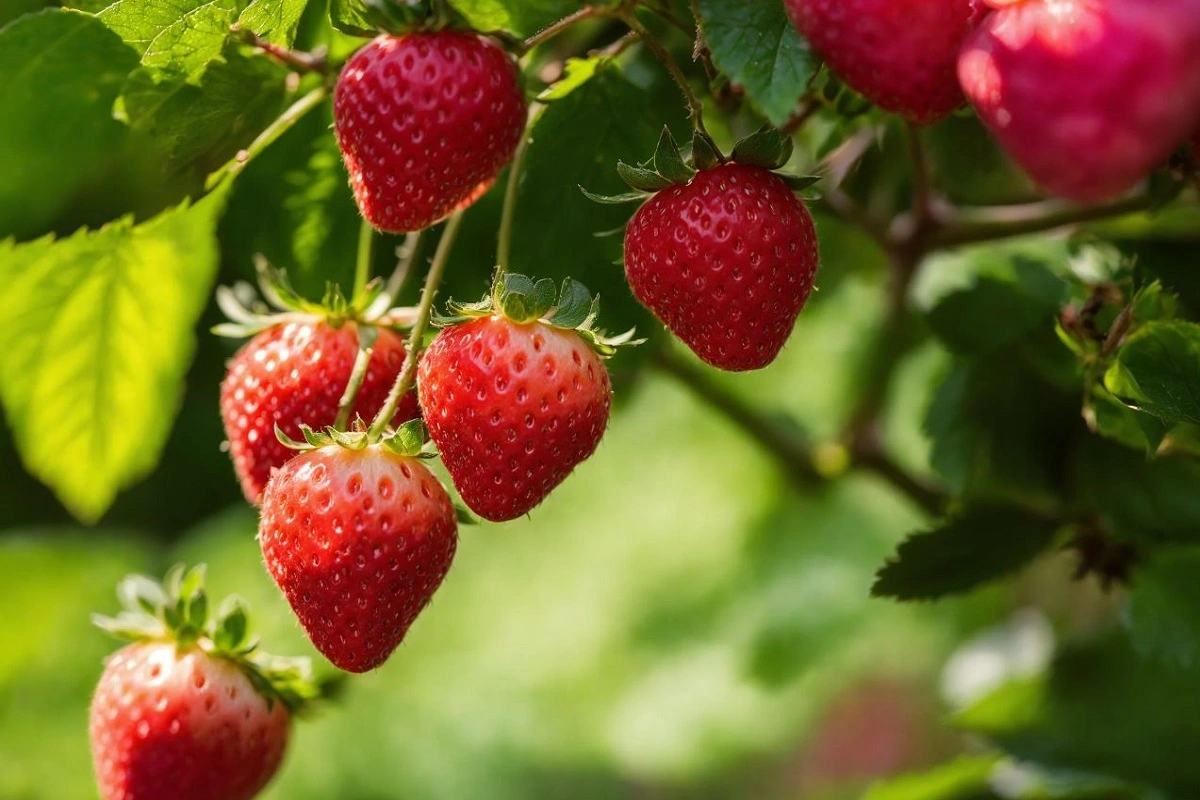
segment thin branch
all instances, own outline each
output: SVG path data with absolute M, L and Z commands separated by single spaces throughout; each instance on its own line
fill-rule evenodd
M 712 379 L 707 370 L 667 349 L 660 349 L 654 356 L 656 366 L 688 388 L 694 395 L 719 412 L 740 428 L 776 459 L 793 481 L 799 485 L 809 487 L 822 484 L 826 479 L 815 469 L 811 447 L 791 426 L 785 426 Z
M 667 3 L 658 4 L 644 0 L 640 0 L 639 5 L 655 14 L 690 38 L 694 37 L 696 33 L 694 29 L 678 16 L 672 10 Z
M 585 20 L 607 16 L 612 12 L 596 6 L 586 6 L 567 16 L 552 23 L 545 28 L 524 40 L 519 47 L 519 53 L 523 55 L 544 42 L 563 32 L 572 26 Z
M 822 106 L 820 102 L 810 96 L 802 98 L 796 110 L 780 129 L 782 133 L 789 135 L 793 134 L 800 130 L 809 119 L 819 112 Z
M 421 347 L 432 313 L 434 300 L 448 261 L 451 249 L 456 238 L 465 212 L 459 209 L 447 221 L 426 278 L 417 312 L 417 317 L 409 334 L 408 348 L 403 368 L 392 387 L 385 403 L 371 423 L 368 432 L 370 440 L 377 440 L 391 422 L 396 413 L 400 401 L 414 385 Z
M 525 155 L 530 141 L 529 130 L 539 107 L 535 104 L 530 108 L 529 119 L 509 168 L 509 173 L 504 195 L 502 211 L 498 234 L 497 259 L 499 271 L 505 273 L 509 272 L 513 229 L 515 220 L 516 204 Z
M 905 124 L 907 147 L 912 175 L 913 199 L 910 237 L 923 236 L 933 221 L 932 212 L 932 184 L 929 165 L 919 127 L 911 124 Z
M 1172 198 L 1164 198 L 1160 195 L 1138 194 L 1105 204 L 1081 206 L 1058 200 L 1047 200 L 1022 205 L 979 208 L 959 208 L 941 213 L 942 229 L 929 238 L 932 247 L 942 248 L 989 241 L 1026 234 L 1042 232 L 1149 210 Z
M 365 288 L 370 276 L 374 252 L 375 228 L 364 218 L 361 223 L 356 256 L 356 264 L 353 288 L 352 298 L 360 297 Z
M 329 88 L 323 85 L 314 89 L 296 101 L 273 122 L 245 149 L 239 152 L 225 165 L 209 175 L 205 188 L 210 191 L 227 176 L 234 176 L 241 172 L 249 162 L 284 134 L 309 112 L 321 104 L 328 96 Z
M 327 48 L 322 47 L 310 52 L 293 50 L 273 44 L 263 39 L 254 32 L 242 27 L 239 23 L 234 23 L 229 30 L 242 42 L 259 49 L 275 60 L 298 71 L 329 75 L 333 70 L 327 59 L 328 53 Z

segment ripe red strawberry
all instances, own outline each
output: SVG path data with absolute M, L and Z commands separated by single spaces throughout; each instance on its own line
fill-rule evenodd
M 92 702 L 90 727 L 95 766 L 102 798 L 109 800 L 246 800 L 255 796 L 277 772 L 288 740 L 289 714 L 284 703 L 269 704 L 235 663 L 208 655 L 196 647 L 181 652 L 174 643 L 141 643 L 127 646 L 110 659 Z
M 593 454 L 606 428 L 610 410 L 611 390 L 609 375 L 594 346 L 607 353 L 613 340 L 603 340 L 585 327 L 584 316 L 563 313 L 569 286 L 579 287 L 584 315 L 591 302 L 579 284 L 566 285 L 556 315 L 544 320 L 547 307 L 525 306 L 516 312 L 505 287 L 521 276 L 502 276 L 493 306 L 473 308 L 484 315 L 443 329 L 424 354 L 417 373 L 420 398 L 430 434 L 465 504 L 482 517 L 492 521 L 510 520 L 529 512 L 569 475 L 576 466 Z
M 1018 0 L 989 0 L 997 8 L 965 45 L 957 66 L 962 85 L 978 113 L 1011 157 L 1050 192 L 1081 202 L 1096 202 L 1115 197 L 1130 189 L 1161 164 L 1200 122 L 1200 0 Z
M 336 132 L 358 205 L 364 217 L 376 228 L 392 232 L 423 230 L 479 197 L 513 156 L 525 127 L 527 110 L 517 68 L 512 59 L 494 42 L 472 33 L 443 31 L 396 36 L 382 35 L 358 51 L 345 66 L 338 81 L 334 103 Z
M 276 440 L 276 424 L 291 438 L 301 438 L 300 424 L 318 428 L 334 424 L 340 400 L 350 378 L 358 351 L 358 332 L 354 322 L 335 327 L 315 317 L 310 321 L 285 322 L 266 329 L 244 346 L 231 361 L 221 391 L 221 412 L 235 469 L 247 500 L 256 505 L 272 472 L 296 454 Z M 379 328 L 370 364 L 355 403 L 351 420 L 357 415 L 369 421 L 382 405 L 405 360 L 404 340 L 387 329 Z M 415 417 L 419 413 L 414 392 L 403 399 L 396 418 L 402 422 Z
M 380 443 L 357 450 L 331 445 L 296 456 L 273 475 L 264 493 L 259 538 L 267 568 L 317 649 L 339 668 L 356 674 L 383 665 L 440 585 L 451 564 L 457 545 L 456 513 L 442 485 L 416 458 L 399 455 Z
M 225 601 L 215 622 L 209 624 L 202 566 L 185 575 L 180 567 L 172 571 L 164 587 L 145 577 L 129 576 L 118 590 L 126 609 L 118 618 L 97 617 L 97 624 L 113 633 L 136 641 L 111 656 L 97 687 L 90 709 L 90 738 L 99 791 L 103 800 L 250 800 L 276 773 L 287 745 L 292 712 L 318 694 L 304 676 L 305 660 L 279 660 L 255 652 L 255 641 L 249 636 L 245 609 L 235 598 Z
M 789 337 L 797 317 L 811 293 L 819 260 L 817 241 L 812 216 L 781 177 L 762 167 L 730 163 L 699 171 L 688 183 L 668 186 L 646 202 L 628 225 L 625 237 L 626 278 L 637 298 L 704 361 L 721 369 L 739 371 L 760 368 L 772 363 Z
M 959 47 L 984 13 L 978 0 L 786 0 L 787 9 L 793 22 L 826 64 L 850 86 L 881 107 L 919 124 L 935 123 L 965 102 L 954 71 Z

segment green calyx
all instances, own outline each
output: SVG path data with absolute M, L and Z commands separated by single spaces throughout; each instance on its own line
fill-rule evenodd
M 653 157 L 634 166 L 618 161 L 617 172 L 631 188 L 632 192 L 609 196 L 596 194 L 580 187 L 585 196 L 594 201 L 605 204 L 616 204 L 642 201 L 652 194 L 674 185 L 685 185 L 698 173 L 730 162 L 760 167 L 775 172 L 794 191 L 800 191 L 814 184 L 819 178 L 777 172 L 791 159 L 794 145 L 790 137 L 769 126 L 736 142 L 730 157 L 726 158 L 707 135 L 696 131 L 689 151 L 685 156 L 668 128 L 664 129 Z
M 181 652 L 197 647 L 212 657 L 222 658 L 238 666 L 270 704 L 278 700 L 293 712 L 304 710 L 323 695 L 321 689 L 311 678 L 311 666 L 308 659 L 272 656 L 258 651 L 258 639 L 250 633 L 248 608 L 244 600 L 234 594 L 224 599 L 212 614 L 204 585 L 206 569 L 203 564 L 187 569 L 182 565 L 173 566 L 161 583 L 144 575 L 129 575 L 119 583 L 116 593 L 124 609 L 115 617 L 93 615 L 94 624 L 118 638 L 138 642 L 173 642 Z
M 396 455 L 413 458 L 428 459 L 436 457 L 436 453 L 429 446 L 427 431 L 421 418 L 408 422 L 374 440 L 363 421 L 358 419 L 349 431 L 341 431 L 331 425 L 319 431 L 303 424 L 299 427 L 305 440 L 301 441 L 292 440 L 277 424 L 275 429 L 276 437 L 285 447 L 300 452 L 306 452 L 326 447 L 336 446 L 353 451 L 361 451 L 376 443 Z
M 220 286 L 216 292 L 217 304 L 230 321 L 215 326 L 212 330 L 216 335 L 234 338 L 246 338 L 279 324 L 291 321 L 321 319 L 336 328 L 348 322 L 361 323 L 365 326 L 390 325 L 396 319 L 402 318 L 404 309 L 391 309 L 400 281 L 396 276 L 386 282 L 378 278 L 368 282 L 359 295 L 347 299 L 338 286 L 329 283 L 321 303 L 312 302 L 299 295 L 290 284 L 285 272 L 273 266 L 262 257 L 257 255 L 255 262 L 261 296 L 261 301 L 248 284 L 242 284 L 232 287 Z
M 576 280 L 568 278 L 557 288 L 551 279 L 534 280 L 524 275 L 497 272 L 490 294 L 477 303 L 458 303 L 452 300 L 447 303 L 448 315 L 435 315 L 432 322 L 439 327 L 445 327 L 496 314 L 518 324 L 539 323 L 552 327 L 576 332 L 602 357 L 612 356 L 619 347 L 641 344 L 644 340 L 634 340 L 634 329 L 613 337 L 594 327 L 599 313 L 599 296 L 593 296 L 585 286 Z
M 370 38 L 380 32 L 398 36 L 416 32 L 435 32 L 462 22 L 444 0 L 363 0 L 363 19 L 375 29 L 341 26 L 343 32 Z

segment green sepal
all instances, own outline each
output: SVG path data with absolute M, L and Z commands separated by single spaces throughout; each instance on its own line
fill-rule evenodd
M 330 426 L 325 429 L 325 434 L 337 445 L 345 449 L 356 451 L 360 451 L 366 448 L 369 443 L 369 439 L 368 434 L 364 431 L 350 431 L 346 432 L 337 430 L 334 426 Z
M 653 160 L 654 169 L 658 175 L 674 184 L 688 183 L 695 174 L 695 170 L 686 164 L 681 154 L 678 146 L 668 127 L 664 126 Z
M 132 641 L 173 642 L 181 653 L 196 647 L 212 657 L 225 659 L 239 667 L 270 705 L 280 700 L 293 712 L 303 710 L 324 694 L 311 678 L 311 667 L 307 659 L 284 659 L 257 652 L 258 639 L 250 635 L 249 614 L 245 601 L 235 595 L 225 598 L 212 616 L 204 585 L 206 568 L 202 564 L 189 569 L 177 564 L 169 570 L 161 583 L 143 575 L 129 575 L 117 587 L 117 597 L 124 608 L 116 617 L 93 615 L 94 624 L 117 637 Z
M 765 126 L 757 132 L 736 142 L 732 152 L 732 160 L 737 163 L 773 170 L 779 169 L 790 160 L 794 146 L 792 139 L 771 126 Z
M 499 313 L 515 322 L 527 323 L 536 321 L 555 328 L 575 331 L 601 356 L 612 356 L 620 346 L 631 346 L 643 343 L 644 339 L 635 340 L 633 329 L 617 336 L 610 336 L 605 332 L 594 327 L 599 311 L 599 298 L 593 296 L 583 284 L 570 278 L 565 279 L 557 292 L 549 279 L 533 280 L 523 275 L 508 273 L 497 273 L 490 295 L 477 303 L 464 304 L 450 300 L 447 305 L 448 315 L 434 315 L 434 324 L 444 327 Z M 531 316 L 534 310 L 540 311 L 536 316 Z M 519 295 L 520 299 L 514 299 L 513 295 Z
M 454 503 L 454 507 L 458 524 L 463 525 L 477 525 L 478 521 L 467 507 L 459 503 Z
M 374 26 L 376 30 L 370 31 L 355 25 L 335 24 L 336 28 L 352 35 L 370 37 L 381 31 L 395 35 L 402 35 L 418 31 L 433 32 L 447 27 L 451 20 L 442 10 L 445 4 L 432 2 L 428 0 L 363 0 L 364 9 L 362 16 L 369 24 Z
M 380 443 L 389 451 L 400 456 L 414 458 L 423 458 L 432 457 L 432 454 L 426 453 L 424 449 L 428 439 L 427 431 L 423 421 L 418 418 L 404 423 L 391 435 L 383 438 Z
M 590 200 L 601 204 L 612 205 L 616 205 L 643 201 L 650 196 L 649 193 L 641 191 L 635 191 L 614 195 L 602 195 L 594 193 L 579 185 L 580 191 Z M 623 231 L 623 227 L 617 230 Z
M 303 442 L 297 441 L 288 436 L 277 423 L 275 426 L 275 435 L 278 441 L 287 448 L 295 451 L 302 452 L 314 449 L 307 441 Z
M 796 175 L 781 173 L 776 173 L 787 185 L 793 192 L 800 192 L 812 186 L 821 180 L 821 176 L 803 175 Z
M 695 169 L 699 171 L 710 169 L 720 165 L 723 161 L 722 155 L 710 137 L 700 131 L 696 131 L 693 136 L 691 152 L 691 161 Z
M 673 185 L 672 181 L 652 170 L 641 166 L 632 166 L 618 160 L 617 171 L 621 178 L 633 189 L 648 192 L 656 192 L 669 187 Z

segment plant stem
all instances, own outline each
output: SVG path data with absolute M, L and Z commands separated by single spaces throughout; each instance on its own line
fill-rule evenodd
M 656 351 L 654 357 L 656 366 L 688 388 L 694 395 L 719 412 L 740 428 L 778 461 L 792 480 L 799 485 L 809 487 L 823 483 L 826 479 L 815 470 L 811 448 L 795 431 L 781 424 L 712 379 L 706 369 L 666 348 Z
M 695 30 L 674 13 L 667 3 L 659 4 L 654 3 L 647 0 L 639 0 L 639 5 L 657 15 L 665 21 L 689 37 L 695 37 Z
M 931 245 L 940 248 L 983 242 L 1026 234 L 1048 231 L 1077 224 L 1105 219 L 1148 210 L 1163 202 L 1162 197 L 1139 194 L 1105 204 L 1086 206 L 1080 206 L 1057 200 L 1049 200 L 1014 206 L 956 209 L 943 215 L 942 228 L 930 238 Z
M 374 252 L 375 231 L 372 225 L 364 218 L 361 223 L 357 249 L 356 265 L 352 298 L 358 298 L 364 290 L 370 276 Z
M 932 222 L 932 190 L 929 166 L 919 128 L 910 123 L 905 125 L 905 130 L 912 175 L 913 198 L 912 211 L 912 237 L 921 236 Z
M 709 136 L 703 121 L 703 108 L 699 99 L 692 89 L 680 67 L 651 31 L 648 30 L 636 16 L 636 12 L 632 10 L 618 11 L 618 17 L 632 30 L 638 35 L 641 40 L 654 54 L 675 81 L 684 97 L 693 124 L 698 132 L 705 136 Z
M 415 323 L 409 334 L 408 350 L 403 368 L 392 387 L 385 403 L 370 425 L 369 438 L 377 441 L 394 417 L 401 399 L 412 387 L 415 381 L 419 354 L 432 312 L 434 300 L 448 261 L 450 253 L 462 222 L 464 211 L 459 209 L 447 221 L 425 281 Z
M 332 70 L 327 58 L 327 52 L 324 47 L 310 52 L 298 51 L 275 45 L 261 38 L 257 34 L 234 23 L 230 29 L 241 41 L 259 49 L 277 61 L 300 72 L 312 72 L 328 76 Z
M 509 168 L 509 173 L 504 195 L 502 213 L 498 233 L 497 256 L 499 274 L 509 273 L 512 240 L 517 198 L 526 150 L 530 139 L 529 130 L 536 112 L 535 108 L 531 108 L 529 120 Z
M 345 431 L 356 399 L 368 370 L 373 351 L 373 345 L 362 347 L 363 335 L 362 326 L 359 324 L 357 333 L 360 345 L 348 384 L 339 402 L 338 414 L 334 424 L 336 430 Z
M 254 140 L 245 150 L 239 151 L 236 156 L 208 177 L 205 188 L 210 191 L 225 178 L 235 176 L 241 172 L 250 161 L 283 135 L 309 112 L 321 104 L 328 97 L 329 87 L 322 84 L 297 100 L 263 131 Z
M 551 24 L 524 40 L 520 45 L 519 54 L 523 55 L 539 45 L 550 39 L 574 25 L 585 20 L 609 15 L 608 11 L 599 7 L 591 6 L 585 6 L 579 10 Z

